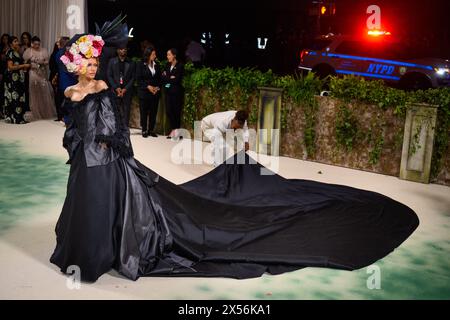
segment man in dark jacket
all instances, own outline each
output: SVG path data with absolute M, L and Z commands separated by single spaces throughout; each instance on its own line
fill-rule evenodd
M 58 69 L 58 73 L 57 82 L 58 83 L 56 101 L 56 107 L 60 109 L 58 113 L 58 118 L 63 115 L 63 120 L 67 126 L 70 122 L 70 111 L 64 105 L 64 92 L 66 88 L 76 84 L 77 82 L 77 77 L 75 74 L 68 72 L 65 66 L 60 59 L 65 53 L 66 51 L 70 49 L 70 45 L 68 45 L 69 37 L 61 37 L 59 41 L 59 49 L 54 58 Z
M 116 96 L 116 102 L 127 127 L 129 123 L 130 111 L 133 93 L 133 89 L 135 78 L 135 63 L 127 57 L 127 47 L 124 45 L 117 49 L 117 56 L 109 61 L 107 72 L 107 80 L 111 89 L 113 90 Z

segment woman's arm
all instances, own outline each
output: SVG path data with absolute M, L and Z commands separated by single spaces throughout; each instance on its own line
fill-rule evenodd
M 8 71 L 15 71 L 23 69 L 27 69 L 31 67 L 31 65 L 30 64 L 14 65 L 12 60 L 8 60 L 7 63 L 8 67 Z
M 167 82 L 173 85 L 181 85 L 184 72 L 184 68 L 183 65 L 179 64 L 177 64 L 176 68 L 172 74 L 168 73 L 167 74 Z

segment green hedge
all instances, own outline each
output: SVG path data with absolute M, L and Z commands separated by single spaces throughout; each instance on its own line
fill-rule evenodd
M 356 101 L 373 105 L 383 109 L 393 108 L 393 114 L 404 119 L 408 103 L 426 103 L 438 105 L 438 118 L 432 164 L 432 177 L 436 177 L 442 166 L 442 161 L 447 151 L 449 140 L 450 118 L 450 88 L 431 89 L 424 91 L 408 92 L 386 86 L 383 81 L 368 81 L 362 78 L 352 76 L 336 77 L 327 80 L 326 86 L 324 81 L 317 78 L 311 73 L 306 76 L 278 76 L 271 71 L 263 72 L 252 69 L 235 69 L 231 68 L 219 69 L 204 68 L 194 69 L 190 63 L 185 68 L 184 86 L 185 90 L 185 102 L 183 120 L 186 128 L 191 129 L 194 121 L 200 120 L 206 115 L 216 111 L 246 108 L 250 113 L 250 122 L 255 123 L 257 119 L 258 86 L 265 86 L 283 88 L 283 105 L 281 117 L 282 130 L 287 128 L 287 117 L 292 108 L 303 108 L 306 122 L 304 130 L 305 144 L 309 155 L 313 155 L 315 147 L 315 125 L 318 103 L 315 97 L 326 87 L 330 90 L 332 96 L 338 98 L 342 103 L 339 107 L 339 112 L 336 121 L 336 137 L 339 144 L 350 150 L 358 134 L 354 127 L 355 120 L 345 105 L 352 101 Z M 378 150 L 382 147 L 382 140 L 377 138 Z M 377 162 L 377 153 L 370 161 Z

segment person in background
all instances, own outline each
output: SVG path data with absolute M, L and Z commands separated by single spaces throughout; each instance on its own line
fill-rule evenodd
M 58 76 L 57 81 L 58 85 L 57 102 L 57 108 L 60 108 L 60 111 L 63 116 L 63 121 L 67 124 L 70 120 L 69 110 L 65 110 L 63 103 L 64 101 L 64 92 L 66 88 L 76 84 L 77 82 L 77 76 L 73 73 L 68 72 L 64 64 L 62 63 L 61 58 L 70 47 L 66 45 L 69 41 L 69 37 L 62 37 L 59 44 L 60 48 L 55 57 L 57 63 L 58 69 Z
M 7 67 L 6 58 L 6 54 L 9 49 L 9 35 L 7 34 L 3 34 L 0 39 L 0 119 L 4 119 L 4 75 L 6 71 Z
M 9 34 L 6 34 L 6 33 L 2 35 L 0 39 L 0 54 L 5 55 L 9 48 L 9 43 L 8 45 L 9 39 Z
M 54 47 L 52 53 L 50 56 L 49 63 L 49 68 L 50 72 L 48 80 L 49 80 L 52 86 L 54 98 L 55 109 L 56 113 L 56 117 L 55 121 L 62 121 L 63 115 L 58 104 L 58 81 L 57 83 L 58 75 L 58 68 L 56 59 L 56 55 L 58 52 L 60 48 L 60 39 L 59 39 L 55 42 Z
M 148 47 L 155 47 L 152 43 L 152 42 L 147 39 L 145 39 L 140 42 L 141 55 L 143 56 L 143 55 L 145 51 Z
M 156 61 L 156 49 L 152 47 L 149 47 L 145 49 L 142 62 L 138 64 L 137 69 L 138 93 L 139 99 L 142 136 L 146 139 L 148 136 L 157 137 L 157 135 L 154 131 L 155 127 L 160 95 L 161 79 L 161 70 L 159 65 Z
M 166 92 L 166 112 L 170 122 L 171 130 L 168 139 L 176 137 L 176 129 L 181 128 L 181 117 L 183 102 L 183 88 L 182 83 L 184 72 L 184 66 L 177 61 L 177 50 L 173 48 L 167 51 L 167 57 L 168 63 L 162 74 L 162 78 Z M 178 137 L 182 139 L 182 136 Z
M 57 74 L 58 72 L 57 64 L 55 58 L 56 55 L 60 48 L 59 45 L 59 40 L 57 40 L 54 45 L 53 48 L 52 52 L 49 59 L 49 71 L 50 71 L 48 80 L 51 82 Z
M 186 58 L 186 62 L 192 62 L 195 68 L 196 67 L 197 68 L 203 65 L 205 58 L 206 54 L 205 50 L 201 44 L 189 38 L 187 48 L 185 54 Z
M 29 64 L 25 64 L 23 59 L 20 54 L 20 45 L 17 37 L 11 36 L 9 39 L 9 44 L 10 48 L 6 55 L 7 69 L 5 73 L 4 86 L 5 102 L 4 100 L 5 109 L 6 123 L 21 124 L 27 123 L 24 118 L 26 104 L 25 85 L 25 73 L 30 69 L 31 65 Z
M 28 32 L 23 32 L 20 38 L 20 49 L 19 51 L 21 55 L 29 48 L 31 47 L 31 39 L 32 37 L 30 33 Z
M 26 50 L 31 47 L 31 41 L 32 35 L 28 32 L 23 32 L 20 38 L 20 47 L 19 52 L 22 58 L 25 51 Z M 25 111 L 30 111 L 29 103 L 30 99 L 29 94 L 29 72 L 25 72 L 25 98 L 26 96 L 25 103 Z
M 129 125 L 130 112 L 133 94 L 133 88 L 135 79 L 136 67 L 135 62 L 130 60 L 127 56 L 127 47 L 125 43 L 117 49 L 117 57 L 113 58 L 109 61 L 107 72 L 107 78 L 110 88 L 113 90 L 116 97 L 116 103 L 122 115 L 126 126 L 128 127 Z
M 23 58 L 26 62 L 31 64 L 31 68 L 29 74 L 29 91 L 30 99 L 29 104 L 34 120 L 54 118 L 56 116 L 53 90 L 48 78 L 47 68 L 49 63 L 49 57 L 47 49 L 41 47 L 40 37 L 34 36 L 31 40 L 32 46 L 23 53 Z
M 218 166 L 225 161 L 224 157 L 225 155 L 226 141 L 225 139 L 227 130 L 235 130 L 243 129 L 243 137 L 245 145 L 245 151 L 249 151 L 249 134 L 247 122 L 248 118 L 248 112 L 244 110 L 236 111 L 232 110 L 230 111 L 220 112 L 211 114 L 202 119 L 201 123 L 201 127 L 204 138 L 203 140 L 208 141 L 214 144 L 213 154 L 214 162 L 214 166 Z

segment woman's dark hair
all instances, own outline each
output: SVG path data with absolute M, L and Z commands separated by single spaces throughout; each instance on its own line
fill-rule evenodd
M 52 54 L 57 54 L 55 53 L 59 51 L 59 49 L 58 44 L 56 43 L 55 42 L 52 52 Z
M 178 51 L 176 48 L 172 48 L 168 50 L 172 53 L 172 56 L 173 54 L 176 58 L 177 57 Z
M 148 63 L 150 56 L 153 51 L 157 51 L 156 50 L 153 46 L 148 46 L 150 47 L 146 47 L 143 54 L 143 61 L 144 63 Z
M 10 36 L 8 35 L 10 34 L 5 34 L 7 33 L 3 34 L 0 38 L 0 47 L 3 43 L 3 38 L 5 38 L 6 37 L 8 41 Z
M 28 38 L 30 42 L 29 42 L 31 45 L 31 39 L 32 37 L 30 33 L 28 32 L 23 32 L 20 38 L 20 41 L 22 45 L 23 43 L 23 38 L 25 34 Z
M 19 39 L 15 36 L 9 36 L 8 44 L 11 46 L 13 42 L 13 41 L 17 39 L 17 40 Z
M 241 110 L 236 112 L 235 118 L 238 122 L 239 124 L 243 126 L 247 120 L 249 116 L 248 112 L 244 110 Z
M 6 36 L 6 40 L 8 40 L 6 42 L 9 46 L 9 38 L 10 38 L 9 34 L 6 34 L 6 33 L 2 35 L 0 39 L 0 51 L 3 51 L 4 47 L 3 40 Z
M 41 42 L 40 38 L 38 36 L 34 36 L 31 38 L 31 42 L 35 42 L 36 41 Z
M 58 40 L 61 46 L 61 48 L 66 47 L 67 43 L 69 42 L 70 38 L 66 36 L 61 37 L 59 40 Z

